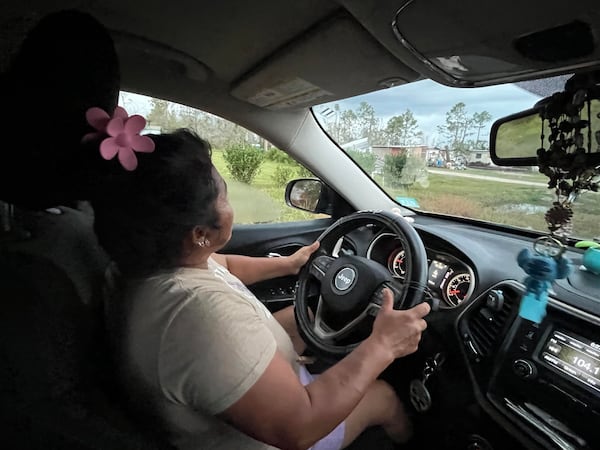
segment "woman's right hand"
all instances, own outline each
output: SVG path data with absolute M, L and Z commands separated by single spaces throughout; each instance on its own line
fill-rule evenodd
M 421 303 L 407 310 L 395 310 L 393 307 L 393 295 L 390 289 L 385 288 L 383 294 L 383 299 L 381 307 L 375 319 L 372 332 L 368 339 L 392 353 L 394 359 L 408 355 L 416 351 L 421 338 L 422 332 L 427 328 L 427 322 L 423 319 L 430 311 L 430 306 L 426 303 Z
M 376 317 L 371 335 L 345 357 L 320 374 L 318 378 L 306 386 L 302 385 L 297 374 L 289 360 L 278 350 L 262 374 L 241 397 L 220 414 L 222 418 L 242 432 L 278 448 L 308 448 L 328 433 L 352 413 L 377 378 L 394 359 L 410 354 L 416 350 L 426 324 L 423 318 L 430 310 L 429 305 L 421 304 L 409 310 L 394 310 L 392 292 L 385 289 L 381 309 Z M 235 327 L 240 324 L 232 323 L 227 326 Z M 242 335 L 237 334 L 239 340 Z

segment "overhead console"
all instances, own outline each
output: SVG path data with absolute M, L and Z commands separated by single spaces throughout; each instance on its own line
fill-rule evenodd
M 542 5 L 538 2 L 500 2 L 486 3 L 484 8 L 481 2 L 474 0 L 451 2 L 436 0 L 406 0 L 398 3 L 397 13 L 392 21 L 392 27 L 400 46 L 421 62 L 420 72 L 427 72 L 432 79 L 448 85 L 462 87 L 482 86 L 522 78 L 532 73 L 558 74 L 600 62 L 600 49 L 594 36 L 598 34 L 597 3 L 591 0 L 584 0 L 577 2 L 546 2 Z M 421 17 L 429 17 L 429 26 L 423 28 Z M 556 23 L 556 17 L 561 18 L 561 23 Z
M 507 283 L 496 287 L 487 294 L 502 298 L 503 308 L 510 305 L 504 314 L 489 314 L 491 309 L 485 296 L 469 305 L 459 320 L 458 327 L 473 380 L 482 402 L 486 403 L 490 411 L 521 432 L 523 439 L 537 444 L 540 448 L 575 449 L 600 448 L 600 350 L 600 319 L 590 314 L 551 298 L 546 319 L 539 325 L 518 317 L 518 303 L 523 289 L 516 283 Z

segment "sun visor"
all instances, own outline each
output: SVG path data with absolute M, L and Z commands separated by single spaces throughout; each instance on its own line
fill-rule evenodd
M 124 32 L 118 31 L 111 31 L 122 66 L 121 69 L 125 79 L 133 79 L 142 80 L 147 78 L 144 74 L 151 70 L 155 79 L 166 80 L 173 79 L 187 79 L 197 82 L 205 82 L 209 77 L 211 72 L 204 64 L 189 55 L 159 43 Z
M 466 87 L 486 85 L 523 79 L 533 74 L 554 75 L 600 64 L 600 48 L 595 37 L 600 35 L 600 11 L 597 0 L 529 2 L 524 1 L 484 2 L 477 0 L 464 0 L 460 2 L 444 2 L 437 0 L 408 0 L 401 5 L 393 21 L 392 28 L 401 45 L 423 63 L 423 71 L 437 81 L 448 85 Z M 428 17 L 427 27 L 423 26 L 423 17 Z
M 391 55 L 367 32 L 350 17 L 344 16 L 330 19 L 305 33 L 302 37 L 285 46 L 234 85 L 231 93 L 234 97 L 258 106 L 274 110 L 309 106 L 401 84 L 416 79 L 418 75 Z

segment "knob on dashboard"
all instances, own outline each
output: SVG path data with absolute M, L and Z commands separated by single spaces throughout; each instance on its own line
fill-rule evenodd
M 537 369 L 535 365 L 531 362 L 527 360 L 523 359 L 516 359 L 512 365 L 513 372 L 519 377 L 525 379 L 531 379 L 537 377 Z
M 486 301 L 486 306 L 493 311 L 500 311 L 503 309 L 504 301 L 504 293 L 500 290 L 496 289 L 490 291 L 487 296 Z

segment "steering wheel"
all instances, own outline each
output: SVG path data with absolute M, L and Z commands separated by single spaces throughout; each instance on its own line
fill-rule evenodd
M 323 232 L 319 238 L 320 246 L 300 272 L 295 301 L 295 316 L 300 334 L 310 349 L 325 359 L 339 359 L 349 353 L 365 339 L 371 331 L 373 319 L 380 307 L 385 286 L 394 292 L 394 309 L 407 309 L 422 302 L 427 280 L 427 256 L 422 240 L 414 228 L 402 217 L 387 211 L 360 211 L 340 219 Z M 399 239 L 405 251 L 406 270 L 404 282 L 394 278 L 388 268 L 373 260 L 358 255 L 343 255 L 335 257 L 333 253 L 337 242 L 346 234 L 362 226 L 379 226 Z M 310 315 L 309 308 L 312 301 L 314 318 Z

